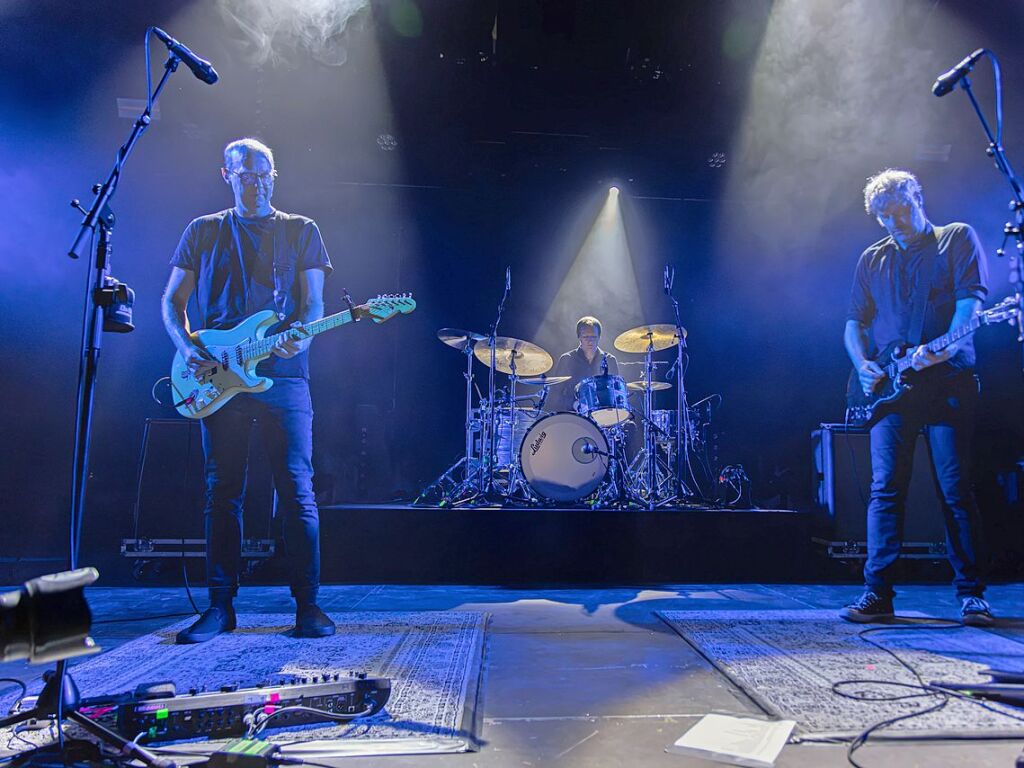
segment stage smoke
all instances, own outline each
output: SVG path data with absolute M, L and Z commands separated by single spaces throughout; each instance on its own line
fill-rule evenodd
M 228 21 L 236 25 L 248 47 L 247 54 L 253 64 L 287 65 L 289 55 L 304 49 L 316 60 L 330 66 L 340 66 L 347 61 L 348 53 L 343 41 L 343 35 L 351 20 L 369 5 L 369 0 L 218 0 L 219 8 Z

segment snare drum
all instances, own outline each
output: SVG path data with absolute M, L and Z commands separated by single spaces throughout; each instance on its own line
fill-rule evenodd
M 588 417 L 602 427 L 610 427 L 628 420 L 631 415 L 626 384 L 622 376 L 606 374 L 582 379 L 576 387 L 577 409 L 581 414 Z
M 574 413 L 557 413 L 539 419 L 526 434 L 520 449 L 520 462 L 523 474 L 531 489 L 541 497 L 553 501 L 579 501 L 594 492 L 604 480 L 608 470 L 608 443 L 602 431 L 590 420 Z

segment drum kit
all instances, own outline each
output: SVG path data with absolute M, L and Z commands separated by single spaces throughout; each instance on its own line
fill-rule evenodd
M 417 504 L 446 507 L 505 505 L 575 505 L 649 508 L 700 501 L 700 493 L 687 457 L 701 434 L 697 411 L 687 406 L 683 389 L 685 329 L 675 324 L 636 326 L 613 339 L 616 351 L 644 355 L 643 361 L 619 363 L 625 366 L 642 366 L 639 380 L 628 382 L 621 376 L 607 373 L 583 379 L 575 386 L 575 412 L 550 412 L 543 409 L 550 389 L 569 386 L 570 376 L 548 376 L 554 361 L 548 352 L 530 341 L 445 327 L 437 332 L 438 340 L 465 355 L 465 455 L 420 494 Z M 669 363 L 654 360 L 653 353 L 676 348 L 675 384 L 655 378 L 656 369 Z M 490 386 L 474 406 L 474 359 L 488 367 Z M 676 386 L 676 409 L 655 411 L 653 394 Z M 507 376 L 507 387 L 496 387 L 495 373 Z M 631 448 L 642 436 L 639 449 Z

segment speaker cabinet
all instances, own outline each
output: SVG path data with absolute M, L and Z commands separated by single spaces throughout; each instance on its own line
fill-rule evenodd
M 870 497 L 871 467 L 869 436 L 867 431 L 838 424 L 823 424 L 811 434 L 815 475 L 815 501 L 827 529 L 822 532 L 834 541 L 863 542 L 867 540 L 866 511 Z M 945 541 L 942 501 L 935 482 L 926 438 L 922 431 L 916 440 L 912 474 L 906 504 L 903 540 L 907 543 L 936 543 Z

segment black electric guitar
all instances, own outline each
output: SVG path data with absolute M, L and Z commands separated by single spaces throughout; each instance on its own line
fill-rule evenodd
M 875 360 L 883 370 L 885 378 L 878 382 L 871 394 L 865 394 L 856 369 L 851 372 L 847 388 L 847 422 L 851 425 L 869 427 L 884 415 L 889 407 L 914 385 L 914 378 L 919 373 L 912 368 L 913 347 L 906 348 L 902 345 L 892 345 L 884 350 Z M 1005 321 L 1013 322 L 1021 311 L 1021 296 L 1012 296 L 1004 299 L 992 308 L 979 312 L 968 322 L 932 340 L 925 345 L 930 352 L 937 353 L 961 339 L 973 333 L 981 327 Z

